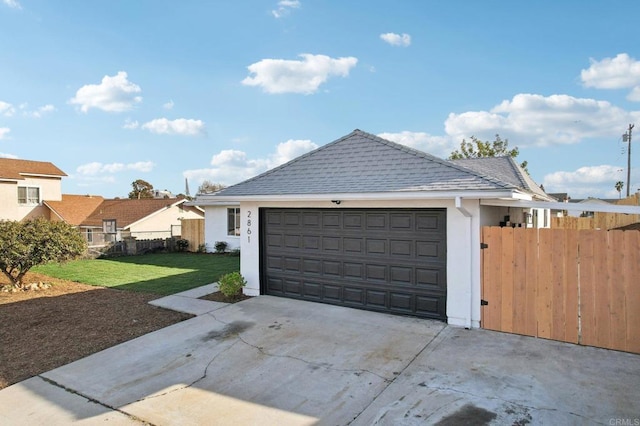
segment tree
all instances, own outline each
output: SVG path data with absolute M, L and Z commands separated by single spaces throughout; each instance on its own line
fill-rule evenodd
M 619 198 L 621 198 L 621 192 L 624 186 L 624 183 L 621 181 L 617 181 L 615 184 L 615 188 L 618 193 L 619 191 Z
M 141 179 L 138 179 L 131 183 L 133 190 L 127 195 L 130 199 L 153 198 L 153 185 L 146 181 Z
M 52 222 L 41 218 L 22 222 L 14 221 L 0 221 L 0 267 L 2 271 L 11 281 L 14 287 L 22 288 L 22 280 L 25 274 L 34 266 L 50 262 L 63 262 L 75 259 L 86 251 L 86 243 L 76 228 L 64 222 Z
M 216 192 L 221 190 L 225 188 L 227 186 L 220 183 L 214 183 L 208 180 L 206 180 L 202 182 L 202 183 L 198 188 L 198 194 L 203 194 Z
M 488 157 L 509 156 L 515 159 L 519 154 L 519 148 L 508 149 L 508 139 L 502 140 L 498 133 L 496 134 L 495 141 L 491 142 L 487 141 L 482 141 L 474 136 L 471 136 L 471 143 L 463 139 L 459 150 L 454 150 L 449 157 L 450 160 L 469 158 L 481 158 Z M 528 161 L 523 161 L 520 165 L 524 170 L 528 172 L 527 167 Z

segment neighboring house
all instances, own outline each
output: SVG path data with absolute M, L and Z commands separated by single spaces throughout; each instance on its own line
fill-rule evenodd
M 171 199 L 113 199 L 103 200 L 87 218 L 82 221 L 79 225 L 90 246 L 102 246 L 110 242 L 119 241 L 125 237 L 131 237 L 142 240 L 146 239 L 167 238 L 180 235 L 180 229 L 181 219 L 201 219 L 205 216 L 203 210 L 195 206 L 185 206 L 186 198 L 175 198 Z
M 480 227 L 509 221 L 511 226 L 526 226 L 526 214 L 532 208 L 541 209 L 549 198 L 539 187 L 518 169 L 508 170 L 514 164 L 512 160 L 470 161 L 450 162 L 356 129 L 348 135 L 253 178 L 212 194 L 199 194 L 194 203 L 205 208 L 205 238 L 208 247 L 213 247 L 216 241 L 227 241 L 231 248 L 241 247 L 241 272 L 248 282 L 244 293 L 251 295 L 265 294 L 386 312 L 444 320 L 456 325 L 478 328 L 480 319 Z M 498 177 L 489 171 L 499 166 Z M 533 204 L 521 206 L 522 200 Z
M 20 220 L 41 217 L 48 217 L 48 210 L 43 204 L 43 200 L 59 201 L 62 199 L 61 180 L 66 174 L 50 162 L 0 158 L 0 220 Z
M 48 208 L 49 212 L 47 216 L 50 221 L 63 221 L 74 226 L 79 226 L 89 215 L 93 213 L 96 209 L 104 200 L 102 196 L 88 195 L 78 195 L 62 194 L 62 199 L 59 201 L 47 200 L 43 201 L 44 206 Z
M 503 156 L 501 157 L 473 158 L 467 159 L 452 160 L 453 163 L 467 168 L 487 176 L 492 177 L 526 190 L 531 194 L 532 200 L 552 202 L 557 201 L 556 198 L 546 193 L 542 188 L 538 186 L 524 169 L 510 156 Z M 551 210 L 547 208 L 531 208 L 522 212 L 522 217 L 510 217 L 510 222 L 531 228 L 549 228 L 550 224 Z

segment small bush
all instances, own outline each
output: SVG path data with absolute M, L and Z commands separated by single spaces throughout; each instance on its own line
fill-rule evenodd
M 176 247 L 178 251 L 185 251 L 187 250 L 189 245 L 189 241 L 185 239 L 179 239 L 177 240 L 176 241 Z
M 236 248 L 234 249 L 233 249 L 228 253 L 232 256 L 234 256 L 239 257 L 241 253 L 240 250 L 240 248 Z
M 222 275 L 218 281 L 219 290 L 224 296 L 230 297 L 239 294 L 242 289 L 247 283 L 243 276 L 238 272 L 234 272 Z
M 225 241 L 216 241 L 214 246 L 216 254 L 217 253 L 225 253 L 227 249 L 228 245 L 229 244 Z
M 198 245 L 197 252 L 200 253 L 205 253 L 207 252 L 207 248 L 205 243 Z

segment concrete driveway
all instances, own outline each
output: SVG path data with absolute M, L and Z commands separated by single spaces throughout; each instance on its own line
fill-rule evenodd
M 232 305 L 215 304 L 196 317 L 117 346 L 30 379 L 0 391 L 0 424 L 99 424 L 210 425 L 245 424 L 270 425 L 352 424 L 356 425 L 469 424 L 638 424 L 640 420 L 640 356 L 500 333 L 449 327 L 442 323 L 265 296 L 261 296 Z

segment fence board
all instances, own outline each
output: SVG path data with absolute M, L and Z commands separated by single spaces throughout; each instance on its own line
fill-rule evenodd
M 628 257 L 627 265 L 629 266 L 625 282 L 625 292 L 626 322 L 627 326 L 626 335 L 626 350 L 631 352 L 640 353 L 640 333 L 638 329 L 640 322 L 640 280 L 637 278 L 640 277 L 640 232 L 625 232 L 625 245 L 624 250 Z
M 502 297 L 501 310 L 501 330 L 508 332 L 513 332 L 513 269 L 513 228 L 506 228 L 503 233 L 502 243 L 501 274 Z
M 483 241 L 497 249 L 490 251 L 486 250 L 482 250 L 483 264 L 483 283 L 491 283 L 491 285 L 483 288 L 483 297 L 494 301 L 495 302 L 482 307 L 483 314 L 482 319 L 483 327 L 494 330 L 500 330 L 501 306 L 501 277 L 500 272 L 502 245 L 502 241 L 499 228 L 491 228 L 487 227 L 483 229 Z
M 610 338 L 609 334 L 610 328 L 610 301 L 607 286 L 609 279 L 607 264 L 608 233 L 604 232 L 595 232 L 594 237 L 594 270 L 596 286 L 594 287 L 595 305 L 595 328 L 596 342 L 594 346 L 610 348 Z
M 525 260 L 525 265 L 527 270 L 526 275 L 526 302 L 525 335 L 537 336 L 537 329 L 536 300 L 538 276 L 539 265 L 538 256 L 538 233 L 527 230 L 526 235 Z
M 610 331 L 610 346 L 614 348 L 625 345 L 627 324 L 626 326 L 626 307 L 625 309 L 626 291 L 625 287 L 626 273 L 625 268 L 618 267 L 619 263 L 625 264 L 627 260 L 624 250 L 625 244 L 625 234 L 629 234 L 629 232 L 617 231 L 612 231 L 608 233 L 609 239 L 610 248 L 619 248 L 619 250 L 615 250 L 615 255 L 611 249 L 608 255 L 608 271 L 610 278 L 610 285 L 607 286 L 610 305 L 609 313 Z
M 513 332 L 519 334 L 526 334 L 527 326 L 527 305 L 526 282 L 527 277 L 526 258 L 526 235 L 525 228 L 513 228 L 514 265 L 513 280 L 514 280 L 513 291 L 513 310 L 512 314 L 513 320 Z
M 489 302 L 482 310 L 482 324 L 484 328 L 588 345 L 640 353 L 640 231 L 617 231 L 507 228 L 484 227 L 482 231 L 483 241 L 489 245 L 482 253 L 482 298 Z
M 578 244 L 578 230 L 565 230 L 565 260 L 564 265 L 565 271 L 563 287 L 565 291 L 565 336 L 564 341 L 574 343 L 578 343 L 579 329 L 578 324 L 579 306 L 578 296 L 579 292 L 578 285 L 579 281 L 578 268 L 579 257 Z
M 552 277 L 551 286 L 551 330 L 550 337 L 555 340 L 564 340 L 565 336 L 565 308 L 565 292 L 564 267 L 566 255 L 563 233 L 549 231 L 551 235 L 552 243 L 550 260 Z M 553 255 L 557 253 L 561 253 L 561 255 Z
M 181 238 L 185 239 L 189 241 L 188 251 L 194 252 L 197 251 L 202 244 L 205 244 L 204 229 L 204 219 L 182 219 Z

